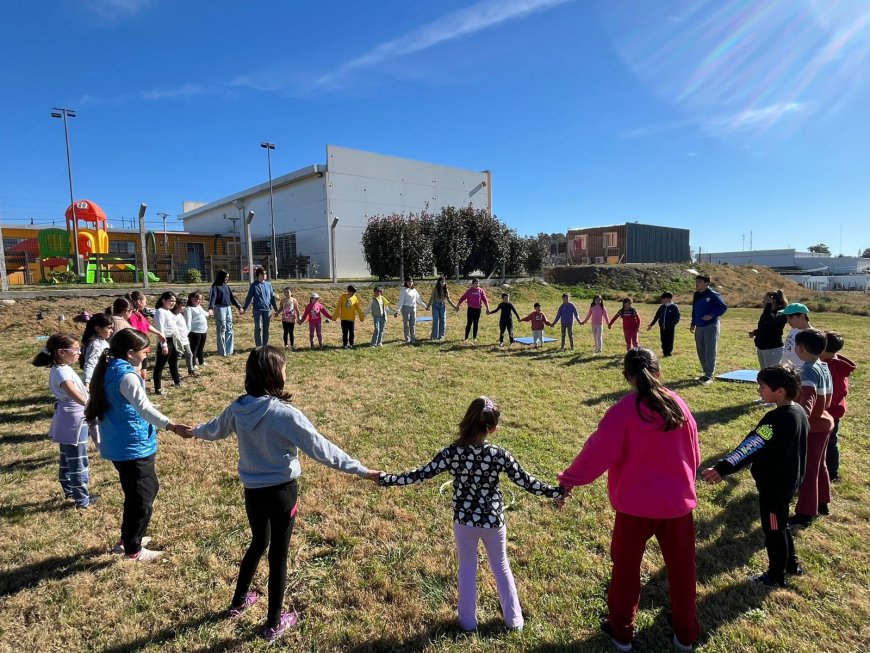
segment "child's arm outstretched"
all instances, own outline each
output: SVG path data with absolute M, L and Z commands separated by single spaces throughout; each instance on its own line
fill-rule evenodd
M 231 418 L 231 414 L 228 407 L 214 418 L 208 422 L 198 425 L 191 430 L 192 436 L 204 440 L 214 441 L 226 438 L 236 430 Z
M 507 477 L 515 484 L 526 491 L 537 496 L 544 496 L 549 498 L 558 499 L 564 496 L 565 492 L 565 488 L 561 486 L 552 486 L 537 479 L 533 476 L 527 473 L 508 451 L 502 450 L 504 458 L 502 464 L 502 468 Z
M 418 468 L 397 474 L 392 474 L 385 472 L 381 472 L 378 480 L 378 484 L 385 487 L 399 485 L 408 485 L 430 479 L 439 474 L 448 470 L 449 462 L 449 447 L 443 449 L 428 463 Z
M 714 484 L 720 482 L 724 476 L 734 473 L 753 463 L 754 461 L 775 436 L 773 425 L 762 420 L 744 439 L 735 449 L 712 467 L 705 469 L 701 472 L 702 479 L 709 484 Z

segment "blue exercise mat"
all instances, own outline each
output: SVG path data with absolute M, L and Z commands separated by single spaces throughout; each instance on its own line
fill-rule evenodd
M 416 317 L 416 322 L 431 322 L 433 318 L 430 316 L 420 316 Z
M 534 340 L 533 337 L 519 337 L 514 339 L 514 341 L 523 344 L 534 344 Z M 551 342 L 555 342 L 556 340 L 555 338 L 543 337 L 543 343 Z
M 737 370 L 718 375 L 717 378 L 723 380 L 737 382 L 752 383 L 756 383 L 757 381 L 758 370 L 742 369 L 741 370 Z

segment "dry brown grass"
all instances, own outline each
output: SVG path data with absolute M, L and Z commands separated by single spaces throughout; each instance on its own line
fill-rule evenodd
M 42 304 L 53 314 L 103 306 L 107 301 L 62 300 L 0 307 L 0 470 L 0 609 L 0 651 L 265 651 L 257 635 L 265 611 L 259 606 L 237 624 L 216 619 L 228 602 L 248 534 L 232 439 L 213 444 L 161 434 L 158 461 L 161 488 L 151 529 L 157 547 L 168 551 L 165 563 L 149 567 L 123 564 L 108 552 L 117 535 L 122 499 L 113 467 L 92 453 L 93 489 L 103 499 L 97 508 L 81 514 L 61 505 L 56 479 L 55 447 L 45 439 L 51 412 L 45 373 L 28 364 L 39 345 L 33 336 L 58 328 L 56 321 L 36 322 L 32 317 Z M 482 566 L 480 596 L 481 634 L 461 635 L 453 624 L 456 590 L 449 498 L 439 495 L 440 478 L 415 488 L 383 491 L 305 460 L 300 484 L 301 514 L 293 539 L 286 604 L 304 613 L 303 623 L 281 643 L 281 649 L 316 651 L 608 651 L 597 630 L 609 569 L 608 551 L 612 517 L 603 480 L 575 494 L 564 514 L 519 490 L 509 516 L 510 554 L 528 621 L 524 633 L 507 634 L 498 627 L 498 605 L 490 573 Z M 608 356 L 591 357 L 591 336 L 579 327 L 577 353 L 498 351 L 486 346 L 430 345 L 291 352 L 288 363 L 297 405 L 330 437 L 373 468 L 402 469 L 422 463 L 448 441 L 469 400 L 484 391 L 501 401 L 505 414 L 497 438 L 532 472 L 551 480 L 571 459 L 608 405 L 624 390 L 619 371 L 620 333 L 607 333 Z M 870 492 L 868 488 L 870 399 L 866 384 L 870 330 L 865 319 L 826 312 L 812 321 L 847 334 L 847 354 L 860 364 L 843 429 L 845 482 L 837 486 L 832 515 L 799 535 L 798 546 L 808 572 L 789 589 L 768 593 L 745 584 L 746 574 L 762 570 L 765 561 L 752 480 L 746 473 L 715 487 L 701 487 L 698 511 L 699 613 L 705 630 L 704 651 L 854 651 L 867 642 L 870 613 Z M 686 399 L 701 425 L 702 455 L 707 460 L 731 449 L 760 416 L 750 385 L 718 383 L 706 389 L 685 381 L 699 374 L 687 332 L 679 332 L 676 357 L 665 361 L 664 376 Z M 242 391 L 243 354 L 227 360 L 212 357 L 204 377 L 161 398 L 162 410 L 179 420 L 198 421 L 213 416 Z M 666 583 L 658 550 L 652 545 L 643 566 L 645 580 L 636 643 L 640 651 L 668 650 Z M 755 354 L 745 332 L 754 325 L 756 310 L 729 310 L 724 323 L 721 367 L 752 366 Z M 538 300 L 555 308 L 560 290 L 534 285 L 514 292 L 518 307 Z M 243 317 L 237 331 L 242 351 L 251 347 L 251 319 Z M 481 342 L 492 342 L 497 334 L 495 317 L 485 318 Z M 451 314 L 447 335 L 458 338 L 461 318 Z M 336 325 L 324 325 L 329 345 L 341 338 Z M 392 320 L 387 339 L 394 340 L 400 325 Z M 366 341 L 371 327 L 364 322 L 359 340 Z M 339 293 L 320 291 L 332 305 Z M 256 581 L 265 586 L 265 560 Z M 654 344 L 653 334 L 642 333 L 642 343 Z M 639 307 L 646 320 L 655 307 Z

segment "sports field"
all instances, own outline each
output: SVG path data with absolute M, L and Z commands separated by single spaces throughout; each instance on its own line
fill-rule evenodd
M 438 493 L 447 476 L 410 488 L 385 490 L 302 459 L 299 520 L 293 537 L 286 604 L 302 613 L 301 624 L 271 648 L 258 638 L 266 607 L 259 604 L 236 623 L 222 620 L 248 538 L 234 439 L 212 444 L 161 432 L 157 466 L 161 484 L 150 532 L 165 561 L 154 565 L 127 564 L 109 552 L 118 535 L 122 497 L 114 468 L 91 450 L 92 491 L 101 497 L 98 506 L 78 513 L 63 502 L 57 481 L 57 448 L 46 437 L 53 409 L 45 371 L 29 365 L 40 345 L 36 337 L 76 325 L 54 321 L 57 314 L 100 310 L 110 302 L 106 297 L 23 302 L 0 308 L 0 622 L 0 651 L 307 651 L 609 651 L 597 625 L 604 613 L 612 521 L 604 479 L 573 493 L 564 512 L 516 488 L 508 515 L 509 551 L 527 621 L 521 634 L 503 630 L 492 576 L 482 561 L 479 611 L 482 627 L 476 635 L 461 634 L 455 622 L 456 570 L 449 497 Z M 302 349 L 288 353 L 288 378 L 295 402 L 324 434 L 373 469 L 401 470 L 420 465 L 454 437 L 457 423 L 473 397 L 486 393 L 502 405 L 502 422 L 493 439 L 512 452 L 528 471 L 550 482 L 571 460 L 606 409 L 627 389 L 621 375 L 622 335 L 618 324 L 606 334 L 606 353 L 593 356 L 589 326 L 575 327 L 576 351 L 496 349 L 498 316 L 484 316 L 477 347 L 461 344 L 464 313 L 449 313 L 447 343 L 402 344 L 399 319 L 388 323 L 385 347 L 342 352 L 337 324 L 324 325 L 328 349 L 309 351 L 305 325 Z M 797 535 L 797 548 L 807 574 L 773 593 L 745 581 L 766 567 L 753 482 L 747 471 L 712 487 L 700 484 L 696 517 L 701 651 L 820 651 L 841 653 L 862 650 L 870 639 L 870 394 L 866 382 L 870 353 L 870 323 L 865 317 L 823 312 L 813 316 L 814 327 L 839 330 L 847 338 L 843 353 L 858 364 L 841 430 L 843 481 L 836 486 L 830 515 Z M 705 388 L 693 380 L 700 374 L 685 305 L 674 357 L 662 361 L 663 380 L 686 399 L 698 423 L 705 464 L 731 450 L 762 415 L 753 385 L 719 382 Z M 250 316 L 236 320 L 237 356 L 211 359 L 203 375 L 159 398 L 162 411 L 179 422 L 194 423 L 211 418 L 243 391 L 243 362 L 253 343 Z M 655 544 L 646 554 L 635 650 L 670 650 L 666 576 Z M 759 310 L 740 308 L 723 316 L 719 371 L 757 366 L 750 331 Z M 537 299 L 552 318 L 561 289 L 531 284 L 514 289 L 511 299 L 524 316 Z M 658 331 L 643 331 L 640 344 L 658 348 Z M 357 326 L 358 344 L 367 343 L 371 322 Z M 331 310 L 339 292 L 318 290 Z M 656 307 L 638 305 L 645 326 Z M 50 319 L 36 322 L 35 312 L 47 304 Z M 265 559 L 255 584 L 265 588 Z M 215 351 L 213 322 L 206 351 Z M 589 301 L 576 300 L 583 317 Z

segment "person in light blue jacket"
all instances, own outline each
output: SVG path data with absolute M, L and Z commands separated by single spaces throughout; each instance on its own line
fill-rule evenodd
M 268 345 L 270 320 L 273 312 L 277 313 L 278 309 L 274 292 L 271 283 L 266 281 L 266 271 L 259 266 L 255 271 L 255 280 L 251 284 L 242 309 L 243 314 L 253 301 L 253 311 L 255 344 L 257 347 Z
M 219 416 L 183 435 L 208 440 L 220 440 L 236 432 L 239 451 L 238 471 L 244 490 L 246 510 L 252 534 L 252 540 L 242 560 L 234 594 L 226 617 L 237 617 L 260 599 L 260 593 L 249 591 L 257 566 L 267 546 L 269 550 L 268 611 L 263 637 L 270 641 L 279 637 L 299 620 L 297 613 L 282 611 L 286 581 L 288 549 L 297 511 L 297 480 L 301 473 L 299 450 L 314 460 L 336 470 L 370 479 L 375 478 L 379 472 L 372 472 L 322 435 L 317 430 L 301 411 L 289 404 L 291 395 L 285 391 L 286 365 L 283 351 L 271 346 L 263 346 L 251 351 L 246 364 L 245 393 L 229 405 Z
M 158 559 L 163 552 L 146 549 L 143 545 L 151 540 L 145 536 L 153 511 L 153 506 L 159 487 L 155 466 L 157 447 L 157 430 L 161 428 L 181 434 L 189 432 L 189 427 L 177 424 L 157 410 L 148 399 L 143 380 L 137 371 L 150 350 L 149 337 L 134 329 L 122 329 L 111 338 L 109 346 L 101 355 L 90 385 L 90 399 L 85 409 L 85 419 L 90 423 L 98 423 L 100 436 L 99 450 L 102 457 L 112 462 L 118 472 L 124 495 L 124 505 L 120 539 L 113 549 L 114 553 L 123 553 L 128 561 L 151 562 Z

